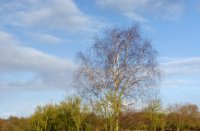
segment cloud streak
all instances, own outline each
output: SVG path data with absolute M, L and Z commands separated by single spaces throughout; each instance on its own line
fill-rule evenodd
M 36 0 L 30 1 L 22 0 L 20 1 L 14 1 L 2 2 L 0 6 L 0 13 L 2 17 L 0 19 L 1 23 L 8 24 L 8 23 L 17 26 L 29 28 L 36 28 L 40 29 L 40 28 L 44 29 L 44 28 L 52 30 L 53 29 L 57 29 L 66 31 L 71 32 L 76 32 L 81 30 L 84 31 L 94 31 L 103 24 L 90 16 L 88 15 L 87 15 L 80 10 L 76 5 L 73 0 Z
M 161 64 L 161 68 L 163 71 L 164 78 L 162 83 L 162 87 L 167 87 L 167 88 L 171 87 L 175 88 L 190 87 L 194 87 L 196 88 L 200 86 L 200 82 L 196 80 L 199 78 L 200 78 L 200 57 L 192 57 L 188 58 L 172 59 L 167 59 L 166 61 Z
M 6 76 L 5 75 L 9 76 L 7 81 L 6 82 L 2 80 L 0 85 L 0 89 L 10 89 L 8 88 L 17 89 L 23 88 L 28 89 L 53 89 L 58 88 L 62 89 L 67 87 L 71 81 L 73 71 L 76 67 L 76 65 L 70 60 L 65 59 L 61 58 L 51 55 L 45 53 L 33 48 L 29 47 L 25 47 L 20 44 L 21 42 L 17 40 L 11 35 L 5 32 L 1 31 L 0 34 L 0 71 L 3 76 L 0 77 Z M 19 77 L 24 74 L 30 79 L 19 81 L 20 80 L 16 79 L 13 81 L 11 76 L 15 75 L 15 76 Z M 23 76 L 22 79 L 24 78 Z
M 125 1 L 117 0 L 96 0 L 96 2 L 99 7 L 106 8 L 110 8 L 117 11 L 121 12 L 124 16 L 128 17 L 128 18 L 138 22 L 148 22 L 148 20 L 147 16 L 153 16 L 153 17 L 165 19 L 170 20 L 174 20 L 178 19 L 184 10 L 184 1 L 179 1 L 181 0 L 176 1 L 168 0 L 161 0 L 163 1 L 157 0 L 139 0 L 141 1 L 135 0 L 123 0 Z
M 62 42 L 62 39 L 56 36 L 55 36 L 48 34 L 44 34 L 32 33 L 31 35 L 34 39 L 35 40 L 36 38 L 36 42 L 50 44 L 57 44 Z
M 165 71 L 166 75 L 196 75 L 200 74 L 200 57 L 193 57 L 191 58 L 185 58 L 177 59 L 166 62 L 162 64 L 162 67 Z

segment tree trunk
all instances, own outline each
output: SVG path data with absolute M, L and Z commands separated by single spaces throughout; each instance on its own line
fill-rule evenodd
M 179 127 L 177 125 L 177 131 L 180 131 Z
M 156 131 L 156 124 L 154 120 L 153 123 L 153 130 Z
M 116 119 L 114 125 L 114 131 L 118 131 L 119 129 L 119 121 L 120 120 Z
M 80 131 L 80 128 L 77 124 L 77 131 Z

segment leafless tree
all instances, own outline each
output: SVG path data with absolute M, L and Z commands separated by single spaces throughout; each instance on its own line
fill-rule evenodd
M 90 96 L 88 97 L 94 101 L 101 101 L 101 103 L 107 103 L 107 111 L 112 112 L 113 124 L 113 131 L 119 131 L 119 125 L 118 123 L 119 119 L 119 115 L 125 105 L 129 105 L 129 104 L 147 94 L 157 83 L 160 75 L 158 66 L 157 61 L 157 53 L 154 49 L 149 41 L 141 37 L 138 26 L 133 26 L 125 30 L 118 29 L 108 30 L 102 37 L 95 39 L 95 40 L 91 47 L 87 52 L 78 54 L 81 63 L 79 69 L 75 73 L 75 79 L 76 85 L 81 91 L 85 95 Z
M 170 119 L 173 119 L 176 126 L 176 131 L 180 131 L 182 129 L 183 119 L 183 115 L 181 113 L 182 104 L 174 103 L 176 104 L 170 104 L 167 109 L 169 114 L 172 114 L 168 116 L 170 116 Z
M 150 100 L 145 110 L 147 113 L 147 117 L 149 118 L 151 123 L 150 124 L 150 128 L 154 130 L 152 131 L 156 131 L 158 118 L 158 112 L 161 110 L 162 106 L 161 108 L 161 103 L 160 99 L 153 99 L 151 100 Z

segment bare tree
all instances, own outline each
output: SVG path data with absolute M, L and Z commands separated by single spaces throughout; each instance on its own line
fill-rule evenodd
M 156 131 L 158 118 L 158 112 L 161 110 L 162 106 L 161 108 L 161 103 L 160 99 L 154 99 L 150 100 L 145 110 L 147 112 L 148 118 L 149 118 L 151 123 L 150 124 L 150 129 L 154 131 Z
M 195 126 L 199 124 L 197 124 L 197 120 L 199 117 L 198 106 L 194 104 L 187 103 L 187 104 L 182 105 L 181 110 L 180 108 L 180 113 L 182 117 L 183 120 L 183 124 L 184 128 L 188 129 L 189 131 L 189 128 L 195 128 Z
M 75 81 L 83 94 L 88 96 L 94 101 L 99 101 L 107 103 L 107 109 L 112 113 L 113 123 L 112 123 L 114 131 L 118 131 L 119 125 L 119 115 L 122 110 L 124 106 L 128 105 L 142 96 L 143 96 L 153 88 L 149 88 L 157 84 L 159 76 L 159 71 L 157 61 L 157 52 L 154 50 L 149 41 L 141 37 L 138 26 L 133 26 L 125 30 L 115 29 L 107 31 L 101 38 L 97 38 L 91 48 L 87 52 L 78 54 L 81 63 L 80 67 L 77 71 L 75 77 Z
M 178 103 L 169 105 L 167 109 L 169 113 L 168 115 L 172 120 L 169 121 L 173 121 L 176 126 L 176 131 L 180 131 L 182 129 L 183 119 L 183 115 L 182 117 L 181 112 L 182 104 L 176 104 Z

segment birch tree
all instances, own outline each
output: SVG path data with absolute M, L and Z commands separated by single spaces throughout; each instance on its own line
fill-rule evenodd
M 146 96 L 146 93 L 153 89 L 153 88 L 158 82 L 160 73 L 159 72 L 157 60 L 157 53 L 149 41 L 143 38 L 140 33 L 138 26 L 133 26 L 125 30 L 116 28 L 108 31 L 100 37 L 95 39 L 93 44 L 91 46 L 85 53 L 81 52 L 78 55 L 80 61 L 80 65 L 79 69 L 75 73 L 75 79 L 76 85 L 82 93 L 86 96 L 92 101 L 98 101 L 105 102 L 106 107 L 112 113 L 113 123 L 112 123 L 114 131 L 119 131 L 119 116 L 124 107 L 131 104 L 136 100 L 140 99 L 142 96 Z

